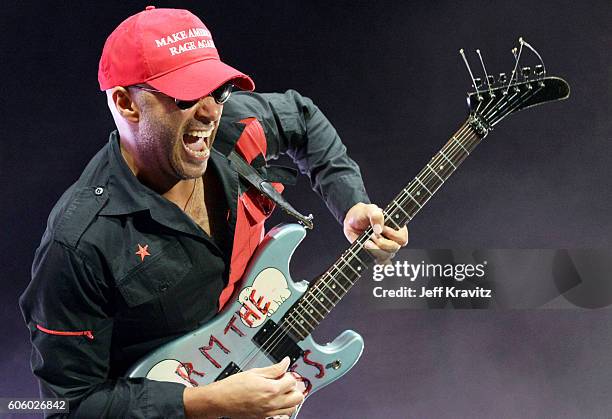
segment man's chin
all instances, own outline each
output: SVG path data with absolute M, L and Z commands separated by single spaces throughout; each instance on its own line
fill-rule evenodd
M 184 164 L 182 168 L 177 173 L 180 179 L 185 180 L 195 179 L 203 176 L 207 168 L 207 161 L 203 161 L 205 162 L 200 162 L 197 166 L 190 164 Z

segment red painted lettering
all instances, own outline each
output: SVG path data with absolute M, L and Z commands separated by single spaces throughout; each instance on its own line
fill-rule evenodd
M 253 320 L 249 317 L 254 317 L 255 320 L 259 320 L 261 317 L 258 313 L 249 307 L 245 304 L 244 303 L 239 312 L 240 317 L 244 320 L 249 327 L 253 327 Z
M 217 338 L 212 335 L 210 337 L 208 346 L 202 347 L 199 348 L 200 352 L 217 368 L 221 368 L 221 365 L 207 352 L 212 349 L 215 343 L 216 343 L 221 350 L 226 354 L 227 354 L 231 351 L 225 347 Z
M 245 334 L 235 325 L 236 317 L 237 316 L 232 316 L 232 317 L 224 329 L 224 335 L 227 334 L 230 329 L 236 333 L 241 337 L 245 336 Z
M 315 361 L 310 360 L 308 357 L 312 351 L 310 350 L 305 350 L 303 356 L 304 363 L 308 365 L 313 366 L 319 370 L 319 371 L 315 376 L 315 378 L 319 378 L 319 379 L 323 377 L 325 373 L 324 368 L 322 364 Z
M 294 365 L 290 367 L 288 371 L 292 373 L 292 374 L 296 380 L 296 381 L 301 382 L 303 383 L 305 388 L 302 395 L 307 396 L 312 388 L 312 385 L 310 381 L 306 378 L 300 375 L 299 373 L 295 372 L 295 370 L 297 366 L 295 363 Z
M 259 311 L 264 315 L 266 315 L 267 314 L 271 303 L 267 302 L 263 307 L 261 305 L 263 301 L 264 296 L 260 296 L 258 300 L 256 302 L 255 299 L 255 294 L 256 290 L 254 289 L 253 289 L 250 294 L 249 298 L 250 302 L 254 304 Z
M 191 374 L 195 374 L 201 377 L 204 377 L 205 373 L 200 372 L 194 369 L 192 363 L 181 363 L 177 368 L 175 372 L 182 378 L 188 381 L 195 387 L 199 385 L 191 376 Z

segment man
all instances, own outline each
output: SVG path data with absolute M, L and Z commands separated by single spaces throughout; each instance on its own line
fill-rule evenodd
M 33 339 L 32 368 L 39 379 L 43 396 L 69 398 L 71 415 L 82 417 L 238 417 L 259 418 L 290 414 L 304 398 L 288 370 L 288 359 L 269 367 L 245 371 L 204 387 L 187 388 L 175 383 L 122 378 L 129 366 L 149 351 L 206 323 L 227 303 L 263 234 L 263 224 L 272 209 L 272 202 L 241 181 L 226 156 L 232 149 L 272 181 L 275 172 L 266 168 L 264 160 L 287 152 L 312 181 L 313 187 L 324 199 L 351 241 L 372 224 L 375 233 L 368 245 L 380 260 L 387 259 L 408 241 L 407 229 L 395 230 L 383 225 L 382 210 L 369 202 L 357 167 L 349 157 L 333 128 L 311 101 L 290 90 L 284 94 L 238 93 L 229 98 L 232 86 L 251 92 L 255 86 L 249 77 L 221 62 L 209 31 L 197 17 L 184 10 L 149 8 L 125 20 L 107 39 L 100 62 L 99 81 L 117 127 L 108 144 L 91 160 L 78 181 L 62 196 L 54 208 L 33 265 L 31 283 L 19 302 Z

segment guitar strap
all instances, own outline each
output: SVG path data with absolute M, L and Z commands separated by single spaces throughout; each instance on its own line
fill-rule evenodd
M 245 159 L 233 150 L 229 154 L 228 158 L 232 163 L 243 180 L 254 187 L 261 193 L 274 202 L 288 214 L 297 219 L 300 224 L 309 229 L 314 227 L 312 214 L 305 216 L 298 211 L 288 202 L 283 197 L 269 182 L 270 180 L 288 184 L 295 184 L 296 172 L 294 169 L 279 166 L 267 167 L 262 167 L 267 173 L 267 180 L 262 178 L 258 170 L 247 163 Z

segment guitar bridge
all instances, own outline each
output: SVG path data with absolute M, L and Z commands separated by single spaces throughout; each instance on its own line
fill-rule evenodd
M 289 356 L 292 364 L 302 356 L 304 352 L 290 335 L 270 319 L 261 326 L 259 331 L 252 338 L 253 342 L 275 363 L 280 362 L 285 356 Z

